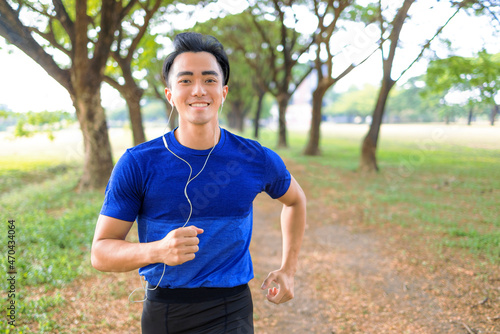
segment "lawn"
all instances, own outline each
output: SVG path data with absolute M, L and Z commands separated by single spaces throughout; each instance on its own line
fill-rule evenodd
M 408 232 L 408 243 L 423 243 L 437 255 L 449 252 L 466 253 L 486 264 L 500 264 L 500 224 L 498 203 L 500 198 L 500 148 L 494 144 L 500 142 L 499 128 L 475 127 L 446 127 L 442 125 L 384 125 L 378 153 L 380 173 L 362 174 L 357 171 L 360 143 L 366 127 L 361 125 L 329 125 L 324 128 L 321 146 L 323 151 L 320 157 L 304 157 L 302 151 L 306 142 L 306 133 L 298 131 L 289 133 L 290 148 L 276 150 L 295 169 L 301 170 L 299 182 L 308 184 L 309 196 L 321 198 L 323 203 L 337 207 L 341 211 L 351 211 L 357 219 L 340 223 L 353 223 L 374 228 L 397 227 Z M 28 333 L 27 323 L 38 323 L 39 333 L 49 333 L 58 328 L 51 315 L 61 310 L 65 301 L 56 296 L 48 298 L 43 296 L 43 292 L 72 281 L 77 277 L 96 274 L 90 267 L 90 247 L 96 219 L 102 202 L 102 191 L 79 193 L 74 192 L 80 171 L 81 153 L 78 130 L 66 130 L 56 135 L 56 140 L 51 142 L 40 136 L 13 141 L 1 136 L 3 150 L 0 154 L 0 208 L 4 224 L 10 219 L 15 219 L 16 262 L 17 276 L 16 286 L 17 332 Z M 129 134 L 121 130 L 113 130 L 111 134 L 116 159 L 123 151 L 130 140 Z M 262 132 L 261 143 L 274 149 L 276 141 L 275 133 L 268 130 Z M 2 333 L 9 333 L 5 319 L 0 319 Z M 162 130 L 152 129 L 149 138 L 161 135 Z M 3 292 L 8 290 L 8 283 L 4 279 L 0 285 Z M 3 260 L 2 268 L 6 273 L 8 262 Z
M 362 136 L 365 130 L 363 126 L 340 125 L 336 126 L 329 125 L 323 135 L 321 143 L 322 155 L 318 157 L 307 157 L 302 154 L 307 138 L 306 132 L 293 132 L 289 138 L 290 148 L 276 150 L 281 156 L 305 167 L 307 173 L 304 181 L 312 185 L 314 190 L 311 196 L 321 196 L 325 203 L 332 204 L 342 210 L 353 208 L 363 216 L 362 223 L 377 226 L 398 225 L 409 229 L 436 251 L 451 248 L 476 254 L 478 260 L 494 263 L 500 263 L 500 171 L 500 132 L 498 128 L 457 126 L 431 125 L 385 125 L 382 130 L 381 141 L 378 150 L 379 173 L 364 174 L 357 171 Z M 273 148 L 277 140 L 275 133 L 264 133 L 262 143 Z

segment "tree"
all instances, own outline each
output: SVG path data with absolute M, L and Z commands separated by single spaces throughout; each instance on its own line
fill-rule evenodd
M 490 115 L 490 124 L 494 126 L 494 121 L 496 113 L 497 105 L 495 101 L 495 97 L 498 93 L 500 85 L 500 53 L 493 55 L 486 52 L 486 50 L 481 50 L 476 57 L 467 57 L 453 56 L 443 59 L 435 59 L 431 61 L 427 69 L 426 78 L 426 86 L 428 91 L 435 94 L 440 94 L 444 96 L 451 91 L 467 97 L 466 101 L 469 111 L 468 124 L 470 125 L 472 118 L 472 111 L 476 106 L 481 107 L 489 107 L 493 110 Z
M 156 1 L 138 2 L 131 15 L 128 15 L 118 28 L 117 37 L 112 49 L 111 55 L 113 60 L 106 70 L 107 74 L 103 80 L 120 92 L 120 93 L 125 100 L 128 108 L 132 131 L 134 146 L 146 141 L 141 113 L 141 101 L 144 91 L 137 82 L 133 75 L 139 71 L 147 67 L 151 59 L 155 57 L 159 46 L 154 39 L 155 36 L 151 36 L 148 31 L 149 24 L 156 12 L 159 10 L 163 0 L 154 0 Z M 116 71 L 118 66 L 121 71 Z
M 277 100 L 279 112 L 278 147 L 287 147 L 286 111 L 290 98 L 301 83 L 312 72 L 312 66 L 300 66 L 299 58 L 308 51 L 312 43 L 311 38 L 302 36 L 296 29 L 298 22 L 297 11 L 302 9 L 296 5 L 300 2 L 292 0 L 285 1 L 274 0 L 270 1 L 258 2 L 246 10 L 251 14 L 252 21 L 258 33 L 253 36 L 256 42 L 260 44 L 260 48 L 250 50 L 246 49 L 246 53 L 252 57 L 248 57 L 252 67 L 257 68 L 267 66 L 270 79 L 267 89 Z M 269 29 L 269 16 L 277 19 L 278 28 Z M 294 22 L 292 27 L 286 26 L 287 18 Z M 255 51 L 260 49 L 260 53 Z M 260 65 L 255 64 L 260 61 Z
M 81 0 L 66 3 L 62 0 L 54 0 L 50 3 L 35 1 L 22 0 L 15 2 L 0 1 L 0 35 L 29 56 L 68 91 L 73 103 L 83 136 L 84 146 L 84 160 L 83 173 L 79 183 L 79 189 L 98 188 L 103 187 L 107 182 L 113 166 L 111 150 L 105 114 L 101 104 L 100 88 L 106 64 L 116 32 L 121 22 L 131 11 L 137 0 L 123 1 L 104 0 L 100 2 Z
M 256 100 L 253 104 L 255 106 L 254 119 L 254 137 L 259 138 L 259 128 L 265 94 L 269 92 L 272 79 L 268 66 L 271 60 L 267 49 L 271 46 L 264 42 L 260 38 L 256 38 L 259 34 L 250 11 L 245 11 L 239 14 L 228 16 L 220 20 L 223 29 L 218 29 L 214 32 L 223 39 L 225 44 L 231 52 L 230 56 L 231 60 L 235 59 L 246 63 L 243 67 L 247 73 L 243 79 L 248 85 L 245 91 L 242 95 L 247 94 L 255 96 Z M 269 32 L 274 31 L 278 29 L 274 22 L 263 22 L 259 23 Z M 231 91 L 234 89 L 231 85 Z M 240 66 L 238 62 L 236 66 Z M 232 68 L 236 67 L 233 64 Z
M 356 65 L 352 64 L 336 77 L 333 77 L 333 68 L 334 54 L 332 54 L 330 43 L 337 24 L 344 10 L 352 4 L 352 0 L 329 0 L 328 2 L 313 0 L 313 10 L 318 20 L 318 26 L 314 34 L 313 39 L 316 50 L 314 65 L 317 81 L 316 89 L 312 93 L 312 115 L 308 141 L 304 153 L 306 155 L 319 155 L 320 128 L 322 117 L 322 113 L 323 99 L 328 89 L 354 69 Z M 333 15 L 331 21 L 327 20 Z M 326 57 L 321 55 L 324 51 Z
M 383 76 L 375 108 L 373 112 L 372 121 L 369 130 L 362 143 L 360 166 L 360 170 L 371 171 L 379 171 L 376 158 L 376 150 L 382 121 L 388 97 L 390 92 L 394 85 L 422 56 L 425 50 L 429 48 L 433 39 L 440 34 L 443 29 L 459 11 L 459 10 L 470 2 L 469 0 L 464 0 L 456 4 L 456 10 L 428 41 L 421 47 L 421 51 L 405 70 L 395 79 L 392 78 L 392 72 L 394 61 L 400 40 L 401 31 L 408 16 L 408 13 L 415 0 L 405 0 L 391 21 L 384 17 L 385 12 L 382 8 L 381 0 L 379 0 L 378 12 L 377 15 L 379 23 L 380 38 L 379 43 L 379 48 L 382 58 Z

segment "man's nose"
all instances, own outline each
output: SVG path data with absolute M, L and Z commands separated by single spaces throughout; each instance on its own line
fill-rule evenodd
M 202 96 L 206 94 L 206 92 L 205 87 L 204 87 L 202 82 L 198 81 L 197 80 L 193 86 L 193 88 L 192 92 L 193 96 Z

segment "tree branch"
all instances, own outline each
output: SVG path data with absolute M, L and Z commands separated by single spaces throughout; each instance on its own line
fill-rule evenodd
M 124 7 L 123 6 L 121 13 L 120 11 L 120 16 L 119 21 L 123 20 L 124 17 L 131 11 L 133 7 L 137 2 L 137 0 L 130 0 L 128 4 Z
M 462 8 L 464 6 L 459 6 L 456 11 L 452 14 L 452 16 L 448 18 L 446 22 L 439 28 L 431 39 L 427 41 L 427 42 L 422 48 L 420 53 L 419 54 L 410 64 L 405 70 L 403 70 L 396 80 L 393 81 L 397 82 L 418 60 L 420 60 L 425 50 L 429 48 L 431 43 L 442 31 L 447 25 L 458 13 Z
M 311 72 L 312 72 L 313 68 L 312 66 L 309 66 L 307 71 L 303 74 L 301 78 L 300 78 L 296 81 L 294 83 L 295 86 L 294 89 L 289 92 L 289 96 L 292 96 L 299 86 Z
M 71 58 L 71 52 L 58 43 L 56 39 L 52 29 L 50 29 L 50 33 L 42 33 L 41 31 L 34 27 L 28 27 L 29 31 L 35 33 L 49 42 L 52 46 L 61 51 L 69 57 Z
M 144 18 L 144 24 L 140 28 L 138 33 L 133 40 L 130 47 L 129 46 L 127 57 L 127 61 L 131 61 L 131 59 L 141 40 L 147 31 L 149 24 L 150 21 L 159 8 L 161 4 L 162 0 L 156 0 L 153 6 L 150 10 L 147 10 L 147 8 L 143 8 L 146 12 L 146 16 Z
M 375 48 L 368 56 L 359 63 L 356 65 L 352 64 L 338 76 L 335 79 L 335 81 L 338 81 L 344 77 L 353 70 L 353 69 L 362 64 L 372 56 L 378 49 L 379 48 Z
M 88 73 L 88 49 L 87 45 L 88 41 L 87 32 L 88 25 L 87 14 L 87 1 L 76 1 L 75 6 L 75 10 L 76 14 L 75 19 L 75 33 L 73 45 L 72 49 L 73 55 L 73 66 L 82 70 L 77 73 Z M 81 77 L 77 80 L 84 80 L 85 78 Z M 99 38 L 100 40 L 101 35 L 100 33 Z
M 110 77 L 106 75 L 103 77 L 103 81 L 110 85 L 110 86 L 114 88 L 118 91 L 120 92 L 122 88 L 122 87 L 117 81 Z
M 273 48 L 273 44 L 269 39 L 263 28 L 252 13 L 249 13 L 250 16 L 254 24 L 254 25 L 264 41 L 268 44 L 270 52 L 271 62 L 273 64 L 271 67 L 272 77 L 272 81 L 277 82 L 276 59 L 275 49 Z
M 9 42 L 17 47 L 41 66 L 46 72 L 71 93 L 73 90 L 71 83 L 69 70 L 61 69 L 50 55 L 45 52 L 41 45 L 36 42 L 27 27 L 20 22 L 17 11 L 13 10 L 6 1 L 0 1 L 0 17 L 2 18 L 0 21 L 0 36 L 4 37 Z
M 381 0 L 379 0 L 378 7 L 379 11 L 378 12 L 378 16 L 380 27 L 380 33 L 379 48 L 381 51 L 382 59 L 385 59 L 384 55 L 383 44 L 386 40 L 384 37 L 385 32 L 384 25 L 384 19 L 382 13 L 382 7 Z
M 104 68 L 110 52 L 111 45 L 114 40 L 114 35 L 119 23 L 126 13 L 125 9 L 120 10 L 121 2 L 111 1 L 103 1 L 101 9 L 101 28 L 98 40 L 95 46 L 94 54 L 92 60 L 92 68 L 100 69 Z M 128 10 L 132 7 L 136 0 L 131 0 L 127 6 Z M 77 6 L 78 4 L 80 1 L 77 1 Z
M 407 14 L 411 6 L 415 0 L 405 0 L 403 4 L 397 13 L 392 23 L 392 27 L 391 33 L 388 39 L 391 41 L 390 49 L 389 50 L 389 54 L 387 58 L 387 62 L 392 66 L 396 51 L 399 40 L 399 38 L 405 19 L 406 21 Z
M 52 0 L 53 4 L 55 8 L 56 15 L 58 19 L 70 38 L 71 42 L 74 43 L 75 41 L 75 35 L 74 24 L 68 14 L 61 0 Z

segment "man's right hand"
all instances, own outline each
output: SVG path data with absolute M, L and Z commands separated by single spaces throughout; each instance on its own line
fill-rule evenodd
M 159 256 L 161 260 L 160 262 L 164 263 L 169 266 L 176 266 L 192 260 L 195 258 L 195 254 L 199 249 L 198 245 L 199 241 L 198 234 L 204 233 L 203 229 L 192 226 L 180 228 L 171 231 L 161 240 L 159 242 L 158 246 Z
M 132 242 L 126 241 L 125 239 L 134 222 L 130 222 L 102 215 L 100 215 L 97 224 L 92 247 L 91 261 L 94 268 L 101 271 L 122 272 L 134 270 L 146 266 L 150 264 L 161 263 L 171 266 L 179 265 L 195 258 L 195 254 L 199 249 L 198 245 L 199 243 L 198 234 L 204 233 L 202 229 L 192 226 L 177 229 L 170 232 L 164 238 L 157 241 L 144 243 Z

